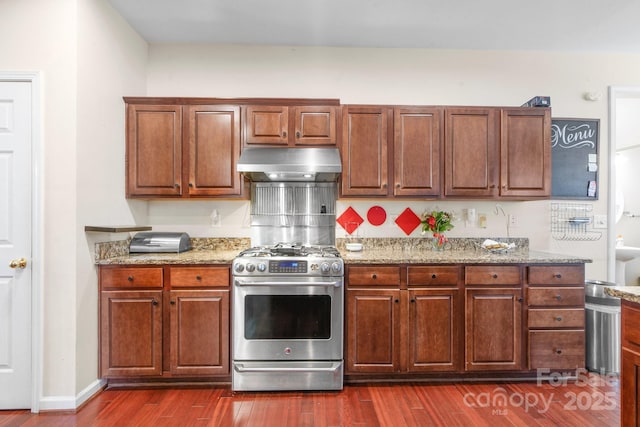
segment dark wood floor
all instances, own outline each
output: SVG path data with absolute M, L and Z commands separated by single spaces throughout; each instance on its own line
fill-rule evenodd
M 0 411 L 0 427 L 17 426 L 203 426 L 382 426 L 533 426 L 616 426 L 620 424 L 619 385 L 618 380 L 591 374 L 569 384 L 542 382 L 515 383 L 407 384 L 348 385 L 340 392 L 323 392 L 233 393 L 227 388 L 162 389 L 128 390 L 109 389 L 100 393 L 75 413 L 50 413 L 32 414 L 26 411 Z

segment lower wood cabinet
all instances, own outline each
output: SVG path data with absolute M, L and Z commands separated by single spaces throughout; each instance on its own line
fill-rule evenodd
M 621 357 L 622 361 L 621 366 L 621 426 L 636 426 L 640 425 L 640 416 L 639 412 L 640 404 L 640 328 L 637 327 L 640 323 L 640 304 L 628 301 L 623 299 L 621 311 L 621 337 L 622 351 Z
M 100 290 L 100 373 L 102 378 L 125 378 L 148 377 L 167 378 L 228 376 L 230 372 L 229 337 L 229 298 L 230 273 L 228 266 L 139 266 L 133 267 L 101 266 L 99 278 Z

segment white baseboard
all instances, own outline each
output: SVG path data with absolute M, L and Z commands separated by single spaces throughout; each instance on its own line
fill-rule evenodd
M 105 386 L 106 382 L 104 379 L 97 379 L 75 396 L 52 396 L 42 397 L 40 401 L 39 411 L 71 411 L 75 410 L 99 391 Z

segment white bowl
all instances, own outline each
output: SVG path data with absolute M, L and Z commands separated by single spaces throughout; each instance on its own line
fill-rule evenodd
M 345 245 L 347 250 L 356 252 L 358 251 L 362 251 L 363 247 L 362 243 L 346 243 Z

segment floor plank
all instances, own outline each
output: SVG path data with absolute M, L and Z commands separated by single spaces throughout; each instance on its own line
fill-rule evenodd
M 222 387 L 215 388 L 141 389 L 134 390 L 110 389 L 102 391 L 75 413 L 53 413 L 32 414 L 27 411 L 0 411 L 0 427 L 55 427 L 190 426 L 331 427 L 354 426 L 358 427 L 415 426 L 465 426 L 511 427 L 582 426 L 607 427 L 620 424 L 619 380 L 590 373 L 577 381 L 558 384 L 543 381 L 539 382 L 430 384 L 418 383 L 394 384 L 368 384 L 348 385 L 340 392 L 234 392 Z

